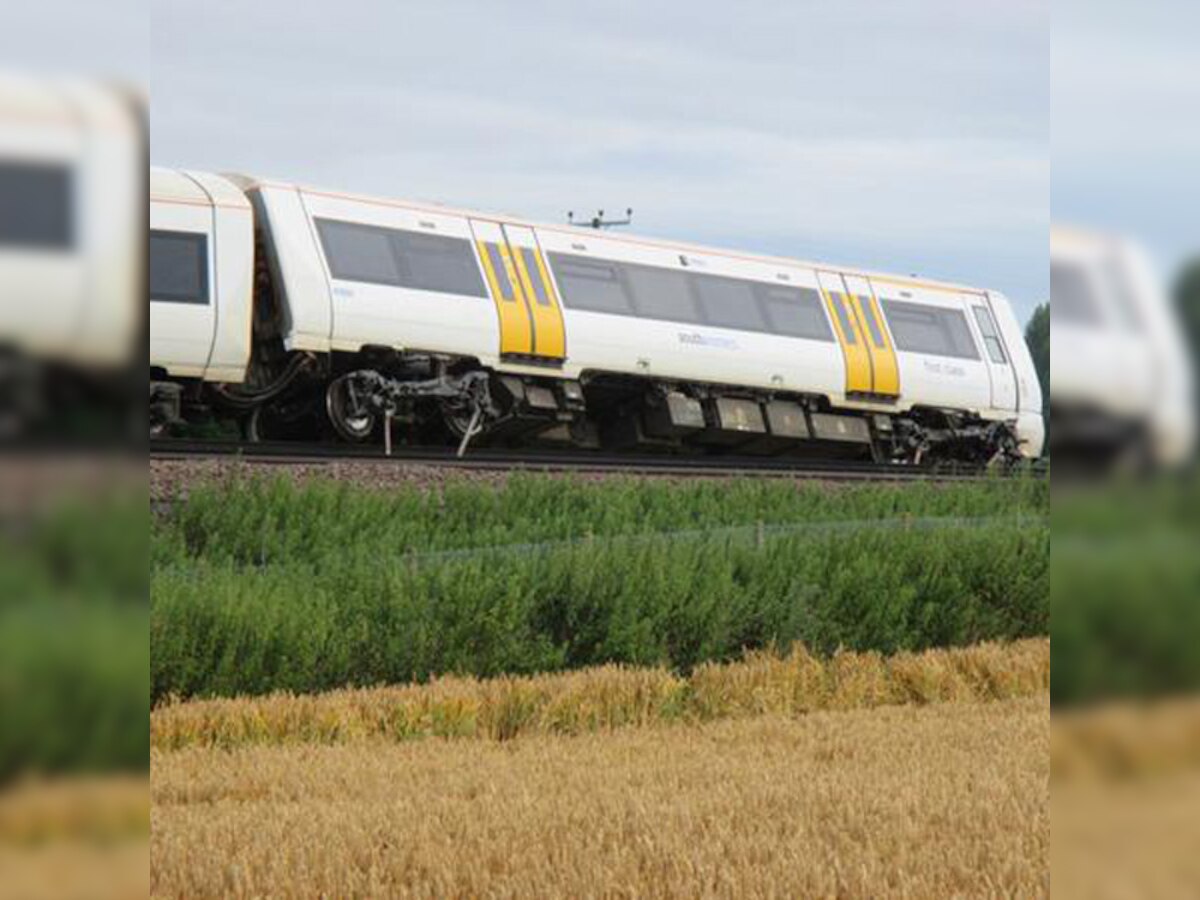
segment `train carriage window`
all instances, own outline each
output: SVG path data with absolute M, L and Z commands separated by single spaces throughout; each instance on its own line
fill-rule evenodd
M 520 251 L 524 262 L 524 266 L 533 288 L 536 301 L 540 306 L 547 307 L 551 305 L 536 257 L 534 250 L 528 247 L 521 247 Z
M 1051 320 L 1078 326 L 1095 327 L 1103 327 L 1103 322 L 1096 301 L 1095 292 L 1085 271 L 1081 266 L 1060 264 L 1051 264 L 1051 292 L 1050 314 Z
M 397 230 L 393 230 L 391 236 L 400 265 L 404 288 L 484 298 L 487 294 L 481 273 L 469 241 L 464 239 Z
M 859 307 L 867 324 L 872 340 L 875 346 L 880 349 L 884 349 L 885 347 L 882 331 L 874 313 L 873 305 L 869 296 L 858 295 L 858 299 Z
M 755 296 L 754 283 L 737 279 L 710 275 L 694 275 L 692 281 L 704 323 L 713 326 L 752 331 L 769 331 Z
M 639 317 L 689 324 L 699 324 L 701 320 L 689 283 L 687 274 L 679 271 L 638 265 L 624 265 L 623 269 L 633 294 Z
M 972 309 L 984 340 L 985 347 L 992 361 L 997 364 L 1002 365 L 1007 364 L 1007 360 L 997 328 L 989 310 L 981 306 L 973 306 Z
M 316 219 L 317 230 L 333 277 L 337 279 L 484 298 L 488 296 L 476 258 L 468 240 L 327 219 Z
M 34 250 L 66 251 L 74 245 L 73 203 L 73 170 L 67 165 L 19 161 L 0 161 L 0 246 Z
M 204 305 L 209 304 L 207 235 L 198 233 L 152 230 L 149 236 L 149 298 L 158 301 Z
M 514 303 L 516 299 L 503 257 L 497 244 L 489 242 L 485 246 L 491 268 L 495 276 L 502 299 Z
M 882 306 L 897 348 L 904 351 L 976 360 L 980 359 L 978 351 L 971 336 L 965 315 L 961 311 L 939 307 L 884 299 Z
M 852 346 L 857 345 L 856 330 L 852 324 L 844 295 L 833 291 L 830 295 L 835 310 L 847 345 Z
M 394 252 L 388 229 L 354 223 L 316 219 L 317 229 L 333 278 L 400 287 L 402 282 L 398 261 Z
M 785 287 L 760 283 L 757 287 L 759 299 L 774 334 L 833 342 L 832 328 L 822 309 L 819 293 L 814 289 Z
M 548 255 L 564 304 L 570 308 L 585 311 L 624 315 L 633 315 L 634 311 L 617 264 L 569 254 L 552 252 Z

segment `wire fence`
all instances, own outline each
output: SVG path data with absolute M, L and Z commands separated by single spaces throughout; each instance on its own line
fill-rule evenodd
M 769 540 L 784 537 L 800 536 L 823 537 L 836 534 L 852 534 L 861 532 L 971 530 L 1007 525 L 1015 529 L 1048 526 L 1049 516 L 1042 514 L 1017 513 L 991 516 L 905 516 L 889 518 L 783 523 L 758 522 L 744 525 L 606 535 L 587 533 L 577 537 L 551 541 L 527 542 L 401 554 L 398 561 L 412 568 L 493 556 L 544 555 L 573 550 L 624 548 L 654 543 L 683 543 L 704 541 L 751 544 L 763 549 Z

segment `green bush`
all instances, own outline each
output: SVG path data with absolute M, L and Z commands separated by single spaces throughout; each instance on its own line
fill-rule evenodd
M 486 675 L 554 670 L 612 662 L 689 668 L 703 661 L 736 658 L 744 649 L 799 640 L 824 653 L 841 647 L 890 651 L 1046 634 L 1048 537 L 1044 486 L 1033 481 L 955 486 L 834 488 L 759 481 L 591 484 L 546 478 L 514 478 L 505 489 L 462 485 L 427 494 L 413 490 L 384 494 L 320 481 L 303 488 L 261 481 L 198 492 L 154 527 L 151 630 L 153 697 L 219 695 L 423 680 L 444 672 Z
M 4 721 L 0 731 L 0 783 L 30 772 L 44 773 L 147 769 L 149 757 L 149 688 L 147 522 L 146 495 L 122 494 L 57 505 L 3 521 L 0 542 L 0 705 Z
M 1200 507 L 1200 478 L 1188 478 L 1073 488 L 1054 501 L 1051 592 L 1052 626 L 1052 701 L 1057 705 L 1079 704 L 1125 697 L 1152 697 L 1200 690 Z

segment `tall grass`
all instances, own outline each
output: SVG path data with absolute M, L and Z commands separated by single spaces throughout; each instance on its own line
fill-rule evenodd
M 749 648 L 799 641 L 822 655 L 840 648 L 892 652 L 1045 634 L 1049 626 L 1046 593 L 1049 540 L 1043 484 L 1033 481 L 956 486 L 828 488 L 754 481 L 707 483 L 589 483 L 525 476 L 502 488 L 454 484 L 435 494 L 409 490 L 386 494 L 321 481 L 301 487 L 257 480 L 198 491 L 154 526 L 151 634 L 153 696 L 209 696 L 422 681 L 443 673 L 485 676 L 557 670 L 610 663 L 690 669 L 703 662 L 733 659 Z
M 399 555 L 480 547 L 741 526 L 930 517 L 976 517 L 1028 513 L 1043 515 L 1048 511 L 1047 482 L 1040 479 L 1007 479 L 950 486 L 932 484 L 833 486 L 762 479 L 665 481 L 608 479 L 598 482 L 520 474 L 510 477 L 501 489 L 473 482 L 450 483 L 436 491 L 410 487 L 384 492 L 330 479 L 315 479 L 299 485 L 283 479 L 250 478 L 196 488 L 158 524 L 153 533 L 153 561 L 159 564 L 190 558 L 251 564 L 342 559 L 348 552 L 391 559 Z

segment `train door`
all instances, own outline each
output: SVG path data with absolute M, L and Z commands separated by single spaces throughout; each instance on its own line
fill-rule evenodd
M 471 226 L 486 279 L 497 309 L 500 332 L 500 353 L 502 357 L 515 357 L 552 364 L 561 363 L 565 356 L 565 335 L 561 307 L 533 232 L 531 228 L 472 220 Z
M 505 224 L 502 228 L 525 297 L 533 332 L 532 354 L 544 363 L 561 363 L 565 357 L 565 331 L 561 306 L 550 278 L 546 262 L 531 228 Z
M 530 356 L 533 352 L 533 322 L 509 247 L 501 225 L 497 223 L 472 220 L 471 227 L 487 283 L 497 310 L 500 336 L 500 356 Z
M 872 287 L 867 278 L 859 276 L 843 275 L 843 281 L 846 287 L 846 298 L 865 329 L 864 339 L 870 356 L 873 379 L 871 392 L 879 398 L 897 398 L 900 392 L 899 369 L 895 351 L 880 307 Z
M 998 327 L 994 314 L 986 295 L 964 294 L 963 298 L 970 312 L 970 316 L 982 339 L 985 362 L 988 367 L 991 383 L 992 408 L 1004 411 L 1017 411 L 1018 406 L 1017 399 L 1016 376 L 1011 356 Z
M 818 272 L 818 281 L 833 322 L 835 333 L 842 350 L 846 368 L 846 394 L 872 394 L 874 381 L 871 356 L 864 329 L 854 309 L 852 299 L 841 275 L 833 272 Z

